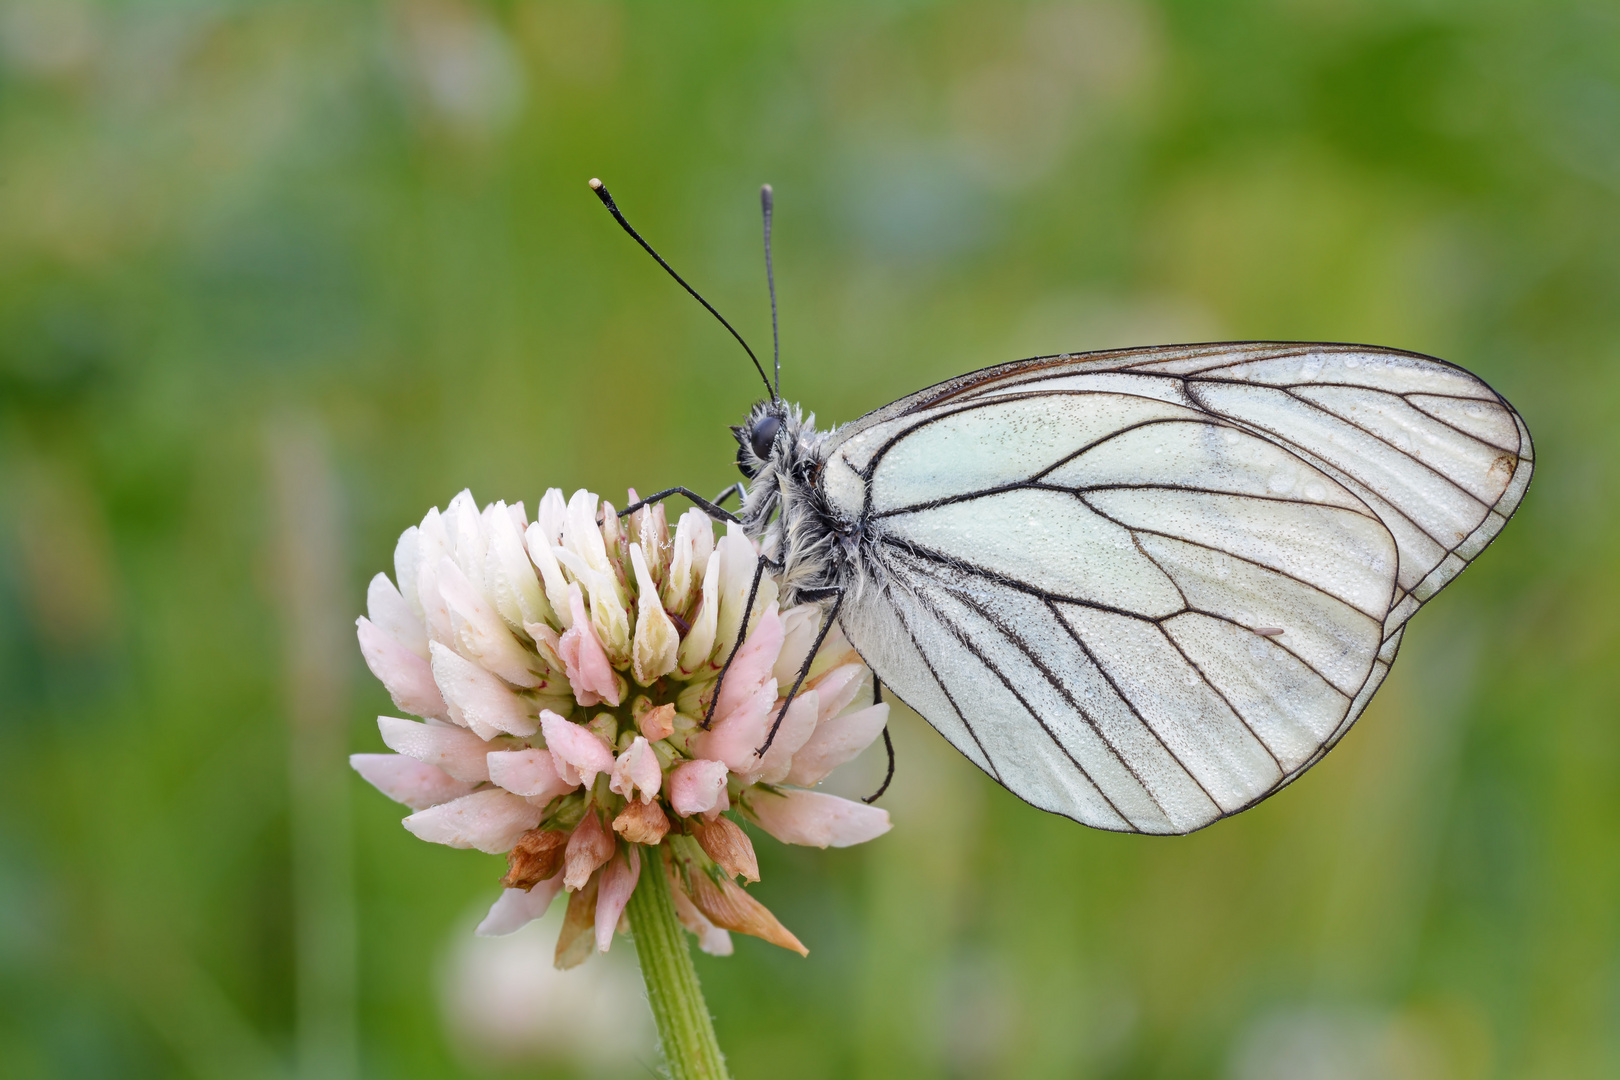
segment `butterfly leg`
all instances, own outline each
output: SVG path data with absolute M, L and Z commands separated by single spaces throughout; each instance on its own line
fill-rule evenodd
M 872 795 L 863 798 L 862 802 L 869 804 L 875 803 L 886 791 L 893 779 L 895 768 L 895 754 L 889 729 L 887 723 L 882 732 L 887 758 L 887 772 L 881 785 Z M 874 697 L 873 705 L 882 702 L 881 691 L 881 682 L 874 673 L 873 681 Z
M 736 638 L 716 682 L 712 699 L 701 725 L 702 729 L 707 730 L 712 724 L 713 716 L 724 680 L 738 651 L 746 636 L 751 613 L 763 573 L 767 567 L 778 570 L 780 566 L 761 556 L 757 561 L 755 571 L 745 605 L 743 615 Z
M 656 504 L 673 495 L 683 495 L 701 510 L 713 519 L 730 523 L 741 523 L 737 517 L 714 503 L 704 499 L 685 487 L 673 487 L 639 500 L 617 513 L 622 518 L 646 506 Z
M 712 501 L 713 505 L 721 508 L 734 492 L 740 500 L 746 498 L 746 490 L 742 482 L 737 482 L 722 490 Z
M 835 592 L 833 596 L 833 603 L 830 610 L 824 618 L 816 638 L 805 659 L 790 691 L 783 703 L 774 721 L 763 746 L 756 751 L 756 755 L 762 758 L 769 749 L 782 723 L 786 713 L 800 689 L 827 635 L 834 624 L 842 601 L 842 592 Z M 814 596 L 807 591 L 803 596 Z

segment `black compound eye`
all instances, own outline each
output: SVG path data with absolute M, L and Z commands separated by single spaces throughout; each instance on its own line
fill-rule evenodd
M 768 458 L 782 427 L 782 421 L 779 417 L 768 415 L 759 420 L 750 431 L 750 443 L 755 455 L 761 459 Z

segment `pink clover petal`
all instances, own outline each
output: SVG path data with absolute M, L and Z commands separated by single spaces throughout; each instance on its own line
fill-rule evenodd
M 500 616 L 483 597 L 454 560 L 447 556 L 442 558 L 438 567 L 438 584 L 451 618 L 451 625 L 462 652 L 513 685 L 529 687 L 538 685 L 541 680 L 533 669 L 535 661 L 518 642 Z
M 422 622 L 386 574 L 378 573 L 369 584 L 367 594 L 367 611 L 372 623 L 423 659 L 427 659 L 427 636 Z
M 706 820 L 711 821 L 731 808 L 728 788 L 722 787 L 717 796 L 715 805 L 703 812 L 701 816 Z
M 609 788 L 613 792 L 630 800 L 634 791 L 639 790 L 642 804 L 650 803 L 659 792 L 662 779 L 662 770 L 656 755 L 645 737 L 638 735 L 627 749 L 618 756 L 613 767 Z
M 564 885 L 571 893 L 585 886 L 594 872 L 611 858 L 617 846 L 615 834 L 604 828 L 596 811 L 589 808 L 571 834 L 565 848 L 564 865 Z
M 565 782 L 591 784 L 598 773 L 611 773 L 614 767 L 614 758 L 606 743 L 598 736 L 583 726 L 575 724 L 547 709 L 540 713 L 540 725 L 558 773 Z
M 405 828 L 421 839 L 458 848 L 471 848 L 498 855 L 510 850 L 522 833 L 537 826 L 544 811 L 518 796 L 502 790 L 492 788 L 478 791 L 408 816 L 402 822 Z
M 642 868 L 638 845 L 628 844 L 612 858 L 603 870 L 599 883 L 594 928 L 598 952 L 607 952 L 611 945 L 613 935 L 630 897 L 636 886 Z
M 620 691 L 606 652 L 586 611 L 581 593 L 577 587 L 570 590 L 569 605 L 574 625 L 560 637 L 558 652 L 565 665 L 567 677 L 576 699 L 583 706 L 591 706 L 604 701 L 613 706 L 620 705 Z
M 793 757 L 792 766 L 786 778 L 786 783 L 808 788 L 818 783 L 835 769 L 853 759 L 869 746 L 881 733 L 888 721 L 889 704 L 885 702 L 831 718 L 820 723 L 805 745 Z
M 512 690 L 497 676 L 438 642 L 431 642 L 430 647 L 433 673 L 449 707 L 451 718 L 487 738 L 497 731 L 526 737 L 533 734 L 538 726 L 530 704 Z
M 398 708 L 414 715 L 444 719 L 448 718 L 447 707 L 427 661 L 366 618 L 357 619 L 357 634 L 363 655 L 370 670 L 383 684 Z
M 820 648 L 816 654 L 817 658 L 829 661 L 837 659 L 846 662 L 852 662 L 857 659 L 858 655 L 843 634 L 841 626 L 835 622 L 831 627 Z
M 469 794 L 477 785 L 455 779 L 439 768 L 402 754 L 354 754 L 350 756 L 350 765 L 364 779 L 392 800 L 418 810 L 424 809 Z
M 456 780 L 473 783 L 489 779 L 486 760 L 491 745 L 471 732 L 453 727 L 428 724 L 401 718 L 378 716 L 378 727 L 385 745 L 399 753 L 440 768 Z
M 715 716 L 725 716 L 757 692 L 758 688 L 768 681 L 774 681 L 771 674 L 783 642 L 783 625 L 775 604 L 771 604 L 759 617 L 732 661 L 721 688 L 715 711 Z
M 758 768 L 757 750 L 763 743 L 777 703 L 777 685 L 774 679 L 769 679 L 750 696 L 725 714 L 717 709 L 715 722 L 709 731 L 700 733 L 691 743 L 696 756 L 724 761 L 735 772 L 743 776 Z
M 630 747 L 617 756 L 610 774 L 609 790 L 624 797 L 628 801 L 633 797 L 633 782 L 629 774 Z
M 565 672 L 565 666 L 560 655 L 560 635 L 550 625 L 525 622 L 524 628 L 534 641 L 538 652 L 549 668 L 556 672 Z
M 724 762 L 710 759 L 697 759 L 682 763 L 670 772 L 668 794 L 671 807 L 681 817 L 711 811 L 725 795 L 729 770 Z
M 774 676 L 780 685 L 790 685 L 807 658 L 820 624 L 823 611 L 821 605 L 806 602 L 781 613 L 784 630 L 784 640 L 773 669 Z
M 791 769 L 793 757 L 812 736 L 816 728 L 819 709 L 819 696 L 816 690 L 803 692 L 788 706 L 769 748 L 754 770 L 758 780 L 773 784 L 781 782 Z M 770 726 L 776 723 L 776 715 L 781 706 L 779 702 L 777 708 L 771 712 L 766 728 L 768 739 Z M 745 783 L 755 781 L 745 776 Z
M 544 749 L 529 748 L 511 751 L 494 751 L 487 754 L 486 758 L 490 780 L 502 788 L 535 801 L 536 805 L 544 805 L 552 799 L 573 790 L 577 785 L 568 783 L 560 777 L 551 753 Z
M 561 872 L 537 884 L 531 890 L 515 889 L 504 889 L 474 932 L 485 937 L 503 936 L 514 932 L 530 922 L 543 916 L 556 895 L 562 888 Z
M 845 847 L 868 841 L 889 831 L 891 824 L 887 810 L 820 792 L 786 788 L 779 793 L 754 788 L 749 794 L 746 808 L 754 820 L 775 838 L 785 843 L 819 847 Z
M 751 629 L 757 621 L 756 617 L 775 602 L 778 589 L 775 579 L 770 575 L 761 576 L 752 608 L 747 605 L 749 591 L 758 563 L 757 545 L 746 536 L 738 524 L 730 523 L 716 548 L 716 554 L 719 558 L 718 607 L 714 644 L 715 664 L 720 664 L 742 636 L 741 631 L 745 618 Z
M 661 764 L 657 755 L 643 737 L 638 736 L 631 748 L 630 776 L 643 804 L 651 803 L 661 789 L 663 772 Z
M 838 666 L 822 674 L 813 685 L 821 696 L 820 720 L 824 721 L 840 713 L 853 702 L 862 689 L 866 668 L 863 663 L 851 663 Z

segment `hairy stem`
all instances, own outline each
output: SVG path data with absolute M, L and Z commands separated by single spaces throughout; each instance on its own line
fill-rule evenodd
M 642 872 L 627 909 L 646 990 L 672 1080 L 727 1080 L 728 1076 L 690 954 L 687 937 L 677 919 L 659 849 L 646 849 Z

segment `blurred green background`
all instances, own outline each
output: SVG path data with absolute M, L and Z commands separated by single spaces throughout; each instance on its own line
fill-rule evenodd
M 392 707 L 362 666 L 350 624 L 400 530 L 461 489 L 533 505 L 545 487 L 716 489 L 735 478 L 728 432 L 758 392 L 741 351 L 603 215 L 584 182 L 600 174 L 644 233 L 755 343 L 769 348 L 756 186 L 775 184 L 785 393 L 835 423 L 960 372 L 1036 353 L 1229 337 L 1368 341 L 1441 355 L 1478 371 L 1521 409 L 1538 441 L 1538 481 L 1504 537 L 1413 626 L 1392 677 L 1342 748 L 1281 796 L 1189 839 L 1105 835 L 1031 809 L 988 782 L 910 713 L 898 718 L 893 834 L 857 850 L 762 849 L 760 895 L 812 949 L 808 961 L 745 938 L 733 958 L 698 960 L 737 1077 L 1209 1077 L 1230 1080 L 1620 1076 L 1620 491 L 1620 7 L 1572 0 L 1297 0 L 1038 3 L 174 0 L 27 0 L 0 5 L 0 1012 L 0 1074 L 9 1077 L 644 1077 L 657 1058 L 644 1042 L 592 1033 L 645 1024 L 628 942 L 560 984 L 545 976 L 549 940 L 480 943 L 469 930 L 495 892 L 501 859 L 422 844 L 397 826 L 402 811 L 346 771 L 343 754 L 381 749 L 371 717 Z

